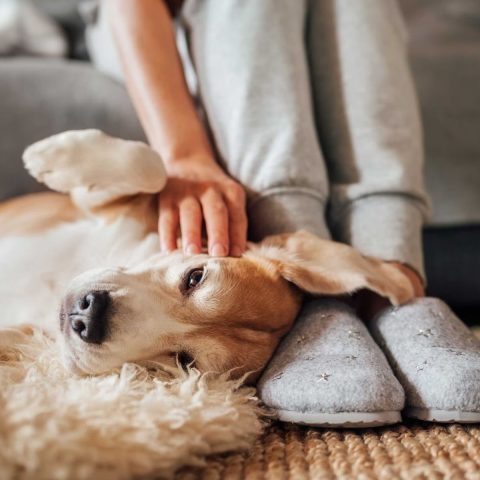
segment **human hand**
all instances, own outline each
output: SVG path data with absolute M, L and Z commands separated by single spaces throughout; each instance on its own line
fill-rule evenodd
M 202 226 L 205 222 L 209 254 L 215 256 L 239 256 L 245 251 L 247 232 L 246 197 L 243 187 L 224 173 L 222 169 L 211 159 L 194 158 L 177 162 L 167 168 L 169 178 L 165 189 L 159 193 L 159 229 L 161 249 L 167 252 L 177 249 L 177 237 L 179 226 L 184 253 L 197 254 L 202 251 Z

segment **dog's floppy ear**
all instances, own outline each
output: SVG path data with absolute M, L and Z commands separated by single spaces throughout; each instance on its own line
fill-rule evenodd
M 350 246 L 340 243 L 327 240 L 323 240 L 307 232 L 301 231 L 293 234 L 285 234 L 268 237 L 255 248 L 252 253 L 259 255 L 273 262 L 281 275 L 286 279 L 308 293 L 315 294 L 336 295 L 350 293 L 365 288 L 373 291 L 382 296 L 388 298 L 394 306 L 411 300 L 414 296 L 413 286 L 407 277 L 392 265 L 374 258 L 364 256 Z

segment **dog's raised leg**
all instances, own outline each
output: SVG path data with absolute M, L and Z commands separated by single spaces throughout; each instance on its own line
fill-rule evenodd
M 120 198 L 135 195 L 139 193 L 155 193 L 160 191 L 166 183 L 166 174 L 161 158 L 153 149 L 141 142 L 127 141 L 111 137 L 98 130 L 66 131 L 38 142 L 27 148 L 23 156 L 25 166 L 32 176 L 52 189 L 61 192 L 70 194 L 74 202 L 81 208 L 86 210 L 102 206 Z

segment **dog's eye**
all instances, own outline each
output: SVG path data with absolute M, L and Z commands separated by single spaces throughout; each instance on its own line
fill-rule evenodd
M 194 360 L 194 358 L 187 352 L 185 351 L 181 351 L 177 353 L 177 360 L 178 362 L 185 371 L 188 367 L 193 368 L 195 367 Z
M 186 284 L 185 286 L 187 290 L 190 290 L 194 288 L 202 282 L 204 275 L 205 271 L 203 267 L 202 268 L 198 268 L 191 271 L 189 273 L 186 280 Z

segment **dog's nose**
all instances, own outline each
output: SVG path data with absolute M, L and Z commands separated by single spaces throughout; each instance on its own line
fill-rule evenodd
M 108 291 L 94 291 L 86 294 L 76 301 L 68 314 L 71 327 L 74 332 L 85 342 L 99 344 L 104 341 L 107 331 L 107 311 L 111 301 Z

